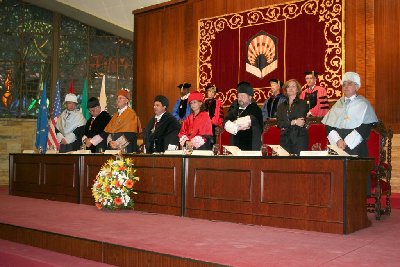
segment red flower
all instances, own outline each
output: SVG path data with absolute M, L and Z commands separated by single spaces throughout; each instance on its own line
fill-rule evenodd
M 130 189 L 133 187 L 134 183 L 131 179 L 128 179 L 125 184 L 126 187 Z
M 96 207 L 99 209 L 102 209 L 102 205 L 100 203 L 96 203 Z
M 117 179 L 115 186 L 118 188 L 121 186 L 118 180 Z
M 122 199 L 120 198 L 115 198 L 114 201 L 115 204 L 119 206 L 120 205 L 122 204 Z
M 107 185 L 105 189 L 105 192 L 109 192 L 110 190 L 110 186 Z
M 119 166 L 119 171 L 123 171 L 127 169 L 123 166 L 121 166 L 120 168 Z

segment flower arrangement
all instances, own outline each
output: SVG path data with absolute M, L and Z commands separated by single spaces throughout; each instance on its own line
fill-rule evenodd
M 130 195 L 138 193 L 133 191 L 133 189 L 135 182 L 139 181 L 139 177 L 135 176 L 136 172 L 134 168 L 133 160 L 130 158 L 124 158 L 120 157 L 115 160 L 110 159 L 102 166 L 94 181 L 92 189 L 92 194 L 95 200 L 96 206 L 99 209 L 107 209 L 112 210 L 133 208 L 134 202 Z

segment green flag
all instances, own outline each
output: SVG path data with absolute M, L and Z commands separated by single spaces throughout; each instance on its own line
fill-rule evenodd
M 87 107 L 88 95 L 87 90 L 88 84 L 88 80 L 86 79 L 85 78 L 83 92 L 82 91 L 81 107 L 81 111 L 86 120 L 89 120 L 91 116 L 90 115 L 89 111 Z

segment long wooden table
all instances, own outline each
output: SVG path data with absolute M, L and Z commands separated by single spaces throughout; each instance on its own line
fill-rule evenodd
M 336 233 L 349 233 L 370 226 L 365 207 L 367 178 L 369 171 L 373 165 L 373 160 L 341 157 L 271 157 L 267 158 L 253 157 L 238 157 L 220 156 L 216 157 L 136 155 L 128 155 L 134 160 L 140 182 L 136 184 L 135 210 L 225 221 Z M 10 194 L 17 195 L 86 204 L 94 204 L 91 194 L 91 185 L 102 164 L 112 156 L 99 154 L 87 155 L 60 155 L 10 154 Z

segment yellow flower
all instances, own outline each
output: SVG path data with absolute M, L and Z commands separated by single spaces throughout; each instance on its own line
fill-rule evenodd
M 132 165 L 133 161 L 131 158 L 126 158 L 125 160 L 126 164 L 131 165 Z

